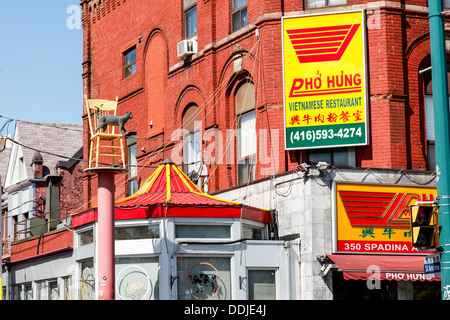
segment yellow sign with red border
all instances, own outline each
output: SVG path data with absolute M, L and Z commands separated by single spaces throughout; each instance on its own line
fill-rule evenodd
M 433 201 L 437 196 L 436 188 L 374 185 L 354 184 L 346 184 L 336 184 L 336 228 L 337 252 L 357 253 L 386 253 L 399 254 L 424 253 L 411 246 L 411 230 L 409 206 L 414 204 L 418 201 Z
M 365 24 L 364 11 L 355 11 L 316 15 L 307 15 L 296 17 L 283 17 L 282 22 L 284 101 L 285 131 L 285 149 L 298 149 L 364 145 L 368 143 L 367 124 L 368 119 L 366 91 Z

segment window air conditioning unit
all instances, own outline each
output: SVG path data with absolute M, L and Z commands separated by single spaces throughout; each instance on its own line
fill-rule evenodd
M 178 43 L 177 46 L 177 51 L 178 57 L 183 57 L 197 53 L 197 41 L 193 39 L 189 40 L 184 40 Z

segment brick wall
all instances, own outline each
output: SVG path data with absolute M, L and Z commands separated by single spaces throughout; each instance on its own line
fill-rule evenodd
M 204 129 L 215 128 L 223 133 L 232 126 L 234 117 L 233 92 L 240 76 L 246 75 L 255 82 L 257 93 L 256 104 L 258 129 L 279 129 L 279 135 L 273 139 L 278 173 L 296 168 L 298 159 L 304 159 L 304 152 L 284 151 L 283 132 L 283 98 L 281 36 L 281 15 L 304 14 L 303 1 L 248 0 L 248 26 L 231 35 L 230 1 L 198 0 L 198 54 L 188 63 L 177 57 L 177 43 L 183 39 L 183 24 L 182 1 L 153 1 L 151 6 L 145 0 L 118 1 L 83 1 L 84 51 L 84 91 L 92 98 L 113 99 L 119 95 L 119 115 L 132 110 L 133 118 L 127 125 L 128 131 L 136 131 L 139 138 L 168 139 L 174 130 L 181 127 L 182 112 L 189 103 L 194 102 L 199 106 Z M 424 134 L 422 81 L 418 73 L 419 65 L 427 58 L 428 26 L 426 0 L 380 2 L 349 0 L 348 5 L 338 8 L 344 10 L 364 8 L 367 3 L 383 5 L 367 11 L 367 17 L 372 24 L 367 31 L 367 51 L 369 78 L 370 145 L 357 148 L 357 165 L 363 167 L 421 169 L 426 168 L 426 148 Z M 177 144 L 154 140 L 138 139 L 138 158 L 141 165 L 150 166 L 171 155 Z M 214 172 L 210 181 L 210 191 L 236 186 L 236 162 L 230 164 L 210 165 L 209 170 Z M 122 53 L 131 46 L 137 46 L 137 74 L 123 80 Z M 95 177 L 84 176 L 84 199 L 90 199 L 96 196 Z M 235 55 L 242 55 L 244 63 L 242 72 L 235 79 L 234 62 Z M 125 179 L 119 178 L 116 191 L 117 198 L 125 195 Z M 276 173 L 260 165 L 257 169 L 257 178 Z M 146 180 L 153 168 L 140 169 L 140 181 Z M 261 42 L 257 42 L 254 29 L 259 29 Z M 153 119 L 153 128 L 148 126 Z M 84 157 L 88 158 L 88 147 Z
M 64 251 L 72 250 L 73 246 L 73 232 L 69 230 L 61 229 L 45 234 L 42 238 L 36 237 L 30 238 L 25 240 L 19 241 L 11 245 L 11 261 L 12 263 L 24 260 Z

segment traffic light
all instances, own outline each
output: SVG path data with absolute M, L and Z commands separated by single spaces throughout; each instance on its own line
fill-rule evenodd
M 411 226 L 412 246 L 420 248 L 439 248 L 439 230 L 437 214 L 438 213 L 438 209 L 437 205 L 410 205 Z

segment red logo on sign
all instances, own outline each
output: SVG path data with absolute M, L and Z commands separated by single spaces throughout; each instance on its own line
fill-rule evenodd
M 336 61 L 340 60 L 360 25 L 361 24 L 351 24 L 349 25 L 344 25 L 309 28 L 287 30 L 290 39 L 300 63 L 332 61 Z
M 346 191 L 340 190 L 339 194 L 349 219 L 352 226 L 356 225 L 363 226 L 409 226 L 410 222 L 410 218 L 409 205 L 413 204 L 417 201 L 433 201 L 433 195 L 429 195 L 429 200 L 425 194 L 421 196 L 417 194 L 409 193 L 370 192 L 354 191 Z

